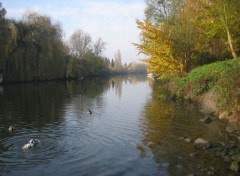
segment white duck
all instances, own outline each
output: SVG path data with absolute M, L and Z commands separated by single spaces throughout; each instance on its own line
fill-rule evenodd
M 16 129 L 14 125 L 11 125 L 8 130 L 10 131 L 8 132 L 12 132 L 16 130 L 14 129 Z
M 41 142 L 39 141 L 41 140 L 36 139 L 32 139 L 26 144 L 22 145 L 22 148 L 23 150 L 32 148 Z

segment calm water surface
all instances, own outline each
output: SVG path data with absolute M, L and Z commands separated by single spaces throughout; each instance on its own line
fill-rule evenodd
M 207 174 L 200 170 L 199 166 L 209 164 L 214 167 L 216 175 L 227 175 L 229 166 L 215 156 L 207 156 L 200 152 L 197 158 L 192 158 L 190 154 L 196 152 L 192 144 L 179 140 L 179 137 L 187 137 L 193 140 L 199 137 L 209 140 L 225 140 L 220 134 L 224 127 L 223 123 L 216 121 L 208 125 L 203 124 L 198 121 L 201 116 L 191 105 L 184 106 L 180 104 L 155 98 L 151 82 L 145 76 L 131 76 L 129 77 L 99 78 L 88 80 L 65 82 L 51 82 L 7 85 L 0 87 L 0 175 L 87 175 L 91 176 L 132 175 L 152 176 L 159 175 L 186 175 L 191 173 L 198 175 Z M 32 138 L 40 139 L 41 144 L 32 149 L 22 151 L 21 146 Z M 16 131 L 12 133 L 8 132 L 8 126 L 16 124 Z M 92 114 L 87 113 L 88 109 L 92 110 Z

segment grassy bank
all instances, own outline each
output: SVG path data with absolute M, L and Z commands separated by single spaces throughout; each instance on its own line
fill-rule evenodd
M 184 98 L 188 99 L 188 98 L 196 100 L 201 96 L 209 92 L 213 92 L 216 99 L 216 105 L 219 110 L 235 110 L 240 111 L 240 59 L 236 59 L 234 60 L 230 60 L 218 62 L 211 64 L 202 66 L 195 69 L 190 72 L 186 77 L 176 78 L 174 81 L 175 92 L 177 92 L 178 96 L 184 97 Z

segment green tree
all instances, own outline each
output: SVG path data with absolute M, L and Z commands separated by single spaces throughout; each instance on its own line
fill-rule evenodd
M 240 38 L 239 40 L 240 30 L 240 18 L 239 20 L 240 12 L 239 8 L 240 4 L 240 1 L 236 0 L 211 0 L 213 1 L 212 8 L 219 14 L 216 14 L 217 18 L 217 20 L 216 22 L 221 24 L 222 22 L 222 31 L 225 31 L 225 40 L 227 40 L 226 42 L 228 45 L 229 50 L 231 53 L 233 58 L 236 59 L 237 57 L 237 48 L 239 48 L 239 44 Z
M 67 50 L 62 41 L 62 31 L 59 23 L 52 23 L 51 18 L 47 16 L 42 16 L 34 12 L 27 12 L 23 17 L 23 21 L 15 21 L 9 22 L 10 29 L 11 35 L 8 35 L 11 40 L 8 40 L 8 50 L 5 68 L 6 77 L 6 81 L 15 81 L 38 80 L 53 79 L 57 78 L 61 78 L 65 77 L 66 67 L 66 60 Z
M 145 14 L 146 20 L 151 21 L 153 24 L 157 25 L 162 22 L 164 22 L 173 16 L 174 14 L 177 10 L 181 6 L 182 0 L 145 0 L 146 4 Z

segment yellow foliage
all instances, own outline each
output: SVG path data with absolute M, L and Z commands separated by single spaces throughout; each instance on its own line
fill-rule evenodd
M 141 44 L 138 44 L 134 43 L 134 45 L 138 48 L 139 52 L 144 54 L 149 57 L 142 59 L 142 60 L 148 64 L 148 72 L 151 72 L 157 75 L 161 78 L 178 74 L 178 73 L 182 72 L 183 66 L 183 64 L 179 61 L 175 59 L 174 58 L 172 54 L 171 43 L 171 42 L 167 34 L 168 34 L 172 33 L 169 31 L 166 33 L 164 30 L 164 26 L 162 22 L 159 26 L 154 26 L 151 22 L 147 21 L 143 22 L 137 21 L 138 28 L 141 29 Z

